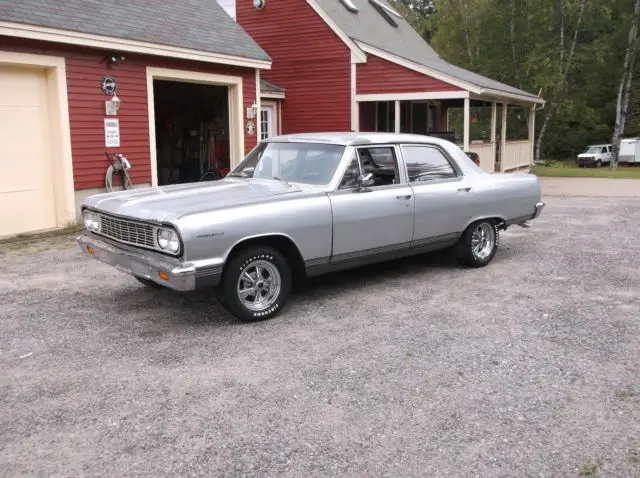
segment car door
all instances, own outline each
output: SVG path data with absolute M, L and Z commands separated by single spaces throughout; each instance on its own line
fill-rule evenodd
M 336 262 L 408 247 L 413 235 L 414 201 L 413 194 L 399 166 L 396 147 L 392 145 L 357 148 L 350 164 L 337 190 L 329 193 L 333 214 L 333 243 L 332 262 Z M 364 189 L 359 188 L 357 178 L 362 174 L 366 175 L 372 173 L 375 184 Z
M 436 145 L 424 144 L 406 144 L 401 146 L 402 158 L 407 172 L 408 182 L 413 192 L 415 199 L 415 209 L 414 232 L 412 240 L 414 245 L 440 240 L 445 240 L 456 237 L 464 228 L 466 223 L 471 216 L 474 192 L 469 180 L 463 175 L 452 159 L 448 157 L 445 151 Z

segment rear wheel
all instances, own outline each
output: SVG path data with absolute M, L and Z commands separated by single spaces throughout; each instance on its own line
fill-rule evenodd
M 470 225 L 465 231 L 460 239 L 457 249 L 457 259 L 461 264 L 472 267 L 482 267 L 487 265 L 493 258 L 497 250 L 499 239 L 499 232 L 495 221 L 489 220 L 480 220 Z
M 235 316 L 239 319 L 246 322 L 260 321 L 273 317 L 283 308 L 291 290 L 292 280 L 291 269 L 285 257 L 276 249 L 266 246 L 254 246 L 235 255 L 226 268 L 222 281 L 222 289 L 224 293 L 224 306 Z

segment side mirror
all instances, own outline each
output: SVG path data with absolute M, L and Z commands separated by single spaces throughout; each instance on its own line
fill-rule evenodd
M 365 175 L 360 175 L 358 178 L 358 184 L 360 188 L 360 191 L 363 192 L 369 191 L 369 187 L 373 186 L 375 184 L 375 180 L 373 179 L 373 175 L 372 173 L 368 173 Z

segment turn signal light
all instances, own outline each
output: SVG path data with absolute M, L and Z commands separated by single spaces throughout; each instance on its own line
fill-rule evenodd
M 165 272 L 159 272 L 159 275 L 160 279 L 165 280 L 169 280 L 169 275 Z

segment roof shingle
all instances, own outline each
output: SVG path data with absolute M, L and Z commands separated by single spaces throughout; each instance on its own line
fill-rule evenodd
M 0 0 L 0 21 L 11 22 L 152 43 L 195 50 L 210 53 L 222 54 L 256 60 L 270 61 L 269 56 L 224 10 L 215 0 L 187 0 L 160 2 L 153 0 L 47 0 Z
M 393 18 L 398 26 L 394 27 L 382 16 L 368 0 L 350 0 L 358 9 L 358 13 L 353 13 L 346 9 L 340 0 L 316 0 L 319 6 L 324 10 L 343 32 L 349 36 L 352 40 L 361 42 L 422 66 L 426 67 L 483 89 L 491 89 L 506 93 L 537 99 L 536 95 L 527 92 L 464 69 L 448 63 L 402 18 Z M 389 3 L 385 0 L 378 0 L 385 5 Z

